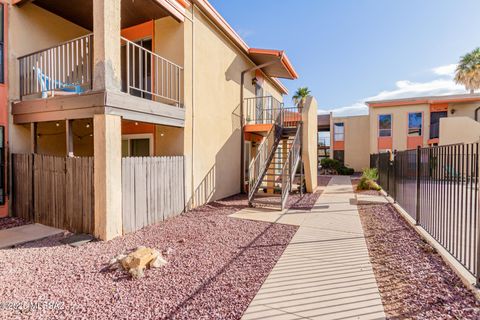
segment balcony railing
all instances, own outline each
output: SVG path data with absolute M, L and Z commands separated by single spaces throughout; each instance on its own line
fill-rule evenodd
M 181 107 L 182 105 L 182 84 L 183 68 L 153 52 L 144 48 L 137 44 L 122 37 L 122 41 L 126 46 L 126 80 L 124 88 L 127 93 L 149 99 L 175 105 Z
M 439 138 L 439 122 L 435 123 L 432 123 L 430 126 L 430 139 L 435 139 Z
M 92 85 L 93 35 L 90 34 L 47 49 L 36 52 L 19 58 L 20 70 L 20 94 L 22 98 L 28 96 L 41 94 L 42 98 L 46 98 L 50 94 L 59 93 L 80 93 L 90 90 Z
M 29 96 L 46 98 L 55 95 L 79 94 L 92 90 L 93 56 L 93 34 L 84 36 L 41 51 L 35 52 L 19 58 L 20 72 L 20 95 L 22 99 Z M 123 91 L 132 95 L 176 106 L 182 107 L 183 86 L 182 86 L 183 68 L 176 64 L 133 42 L 122 37 L 124 59 L 122 59 L 122 86 Z
M 270 96 L 248 98 L 244 99 L 244 118 L 245 124 L 273 124 L 281 121 L 282 127 L 295 127 L 301 119 L 301 108 L 297 107 L 291 107 L 285 108 L 283 103 Z

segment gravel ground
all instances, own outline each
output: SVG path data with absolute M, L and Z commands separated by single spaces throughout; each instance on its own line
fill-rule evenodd
M 459 278 L 444 262 L 431 246 L 424 242 L 421 238 L 394 209 L 391 205 L 360 205 L 359 209 L 372 264 L 388 319 L 480 319 L 480 305 L 471 292 L 467 290 Z
M 5 229 L 7 229 L 24 225 L 29 224 L 29 222 L 17 217 L 6 217 L 4 218 L 0 218 L 0 230 Z
M 0 299 L 0 319 L 126 319 L 239 319 L 282 253 L 297 229 L 293 226 L 233 219 L 226 216 L 245 207 L 247 203 L 244 198 L 235 197 L 199 208 L 187 214 L 108 242 L 94 242 L 75 249 L 62 244 L 60 236 L 24 245 L 18 248 L 0 251 L 0 281 L 2 288 Z M 136 248 L 139 244 L 163 250 L 172 247 L 173 253 L 167 257 L 168 265 L 164 268 L 147 270 L 143 279 L 132 280 L 121 272 L 107 270 L 105 263 L 118 254 Z M 30 309 L 26 308 L 28 303 L 34 303 Z M 25 311 L 19 311 L 17 307 L 25 307 Z M 16 306 L 8 303 L 22 304 Z

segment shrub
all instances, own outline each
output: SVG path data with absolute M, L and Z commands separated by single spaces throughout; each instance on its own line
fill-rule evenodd
M 352 175 L 354 174 L 354 170 L 353 168 L 349 168 L 344 166 L 341 166 L 337 171 L 339 175 Z
M 364 171 L 363 172 L 362 177 L 364 177 L 370 180 L 376 181 L 377 179 L 378 181 L 378 170 L 375 168 L 366 168 L 362 170 Z
M 325 158 L 321 160 L 321 164 L 322 168 L 327 169 L 333 169 L 338 171 L 338 169 L 342 167 L 341 163 L 337 160 L 328 158 Z
M 380 191 L 381 189 L 375 181 L 371 180 L 364 176 L 362 176 L 357 186 L 357 190 L 373 190 Z

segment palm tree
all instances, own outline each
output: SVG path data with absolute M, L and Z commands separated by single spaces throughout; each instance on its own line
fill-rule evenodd
M 458 84 L 463 84 L 468 91 L 473 94 L 476 90 L 480 89 L 480 48 L 476 48 L 476 49 L 462 57 L 458 65 L 456 70 L 455 81 Z
M 311 92 L 308 87 L 301 87 L 297 89 L 292 99 L 294 103 L 297 107 L 303 107 L 307 97 L 309 96 Z

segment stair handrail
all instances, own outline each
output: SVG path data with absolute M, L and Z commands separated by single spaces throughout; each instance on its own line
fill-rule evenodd
M 269 131 L 267 135 L 258 148 L 257 154 L 253 161 L 250 163 L 248 171 L 248 184 L 249 188 L 248 193 L 248 198 L 250 204 L 255 193 L 263 179 L 267 168 L 270 163 L 276 149 L 276 146 L 279 142 L 282 130 L 282 121 L 283 119 L 282 112 L 279 112 L 272 127 Z
M 301 135 L 302 125 L 303 124 L 299 123 L 295 136 L 290 149 L 288 153 L 287 158 L 282 168 L 282 188 L 281 207 L 282 211 L 285 207 L 289 194 L 291 190 L 292 182 L 294 180 L 297 167 L 300 160 L 301 152 Z

